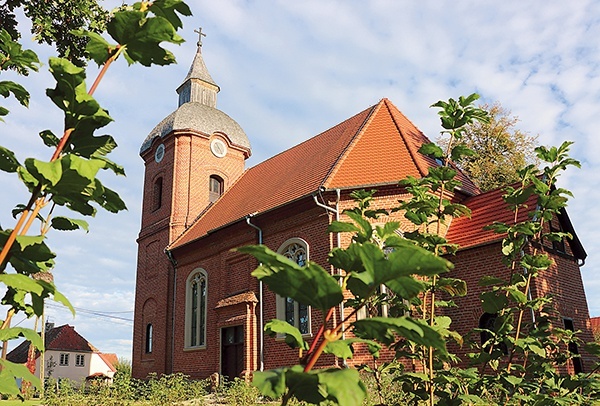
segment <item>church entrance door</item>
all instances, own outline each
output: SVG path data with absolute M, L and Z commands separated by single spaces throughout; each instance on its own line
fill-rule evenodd
M 221 340 L 222 345 L 221 350 L 221 374 L 230 379 L 240 377 L 244 367 L 244 331 L 243 326 L 235 326 L 231 327 L 223 328 Z

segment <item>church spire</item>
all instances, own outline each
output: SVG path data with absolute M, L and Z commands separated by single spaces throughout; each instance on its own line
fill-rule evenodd
M 177 89 L 179 96 L 179 106 L 189 102 L 197 102 L 216 109 L 217 95 L 220 89 L 211 77 L 205 64 L 201 53 L 202 45 L 202 37 L 207 35 L 202 32 L 202 27 L 198 30 L 195 30 L 199 37 L 197 44 L 197 51 L 189 71 L 183 82 Z

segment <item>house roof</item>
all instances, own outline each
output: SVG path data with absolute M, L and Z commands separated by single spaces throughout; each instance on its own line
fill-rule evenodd
M 530 217 L 529 213 L 535 209 L 537 203 L 536 196 L 532 195 L 526 202 L 527 208 L 519 210 L 517 218 L 504 201 L 502 197 L 505 193 L 505 186 L 485 193 L 470 197 L 461 202 L 471 210 L 471 217 L 460 217 L 452 220 L 446 238 L 449 242 L 460 245 L 460 249 L 465 249 L 483 245 L 504 239 L 505 235 L 496 233 L 492 230 L 483 229 L 488 225 L 498 222 L 509 224 L 525 221 Z M 563 208 L 557 216 L 563 231 L 568 232 L 573 236 L 568 242 L 575 257 L 584 260 L 587 255 L 581 243 L 565 210 Z M 518 183 L 512 186 L 517 187 Z
M 84 338 L 76 332 L 73 326 L 67 325 L 63 325 L 49 330 L 45 333 L 45 342 L 46 350 L 66 351 L 75 352 L 99 352 L 96 348 Z M 23 363 L 27 362 L 27 358 L 30 341 L 24 341 L 7 355 L 8 360 L 15 363 Z
M 118 358 L 116 354 L 112 353 L 97 353 L 100 357 L 106 364 L 110 369 L 112 372 L 116 372 L 116 368 L 115 366 L 118 362 Z
M 386 98 L 376 104 L 324 132 L 249 169 L 212 205 L 208 207 L 184 233 L 175 240 L 169 249 L 175 249 L 207 235 L 210 231 L 241 220 L 250 214 L 259 214 L 313 194 L 322 188 L 328 189 L 370 187 L 397 182 L 409 175 L 420 177 L 425 175 L 429 167 L 438 165 L 435 160 L 419 153 L 418 149 L 423 144 L 431 141 L 419 130 Z M 463 183 L 463 189 L 470 194 L 477 193 L 478 189 L 465 175 L 459 172 L 459 178 Z
M 596 335 L 600 334 L 600 317 L 591 317 L 590 320 L 592 332 L 593 332 L 594 336 L 598 336 Z

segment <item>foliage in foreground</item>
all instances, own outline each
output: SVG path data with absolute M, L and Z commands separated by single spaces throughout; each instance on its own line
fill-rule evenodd
M 18 41 L 20 37 L 14 12 L 15 8 L 22 7 L 25 15 L 31 19 L 38 41 L 53 44 L 60 57 L 51 57 L 48 62 L 49 69 L 56 84 L 45 92 L 64 116 L 64 128 L 60 130 L 60 137 L 48 128 L 39 133 L 41 140 L 52 152 L 49 161 L 32 157 L 22 160 L 7 148 L 0 146 L 0 170 L 16 177 L 30 194 L 29 201 L 16 205 L 11 215 L 17 219 L 13 228 L 0 228 L 0 282 L 5 286 L 1 304 L 9 308 L 0 326 L 0 342 L 25 337 L 36 348 L 43 350 L 41 336 L 35 330 L 11 326 L 11 320 L 18 312 L 28 317 L 42 317 L 45 298 L 52 298 L 74 311 L 70 303 L 55 287 L 51 273 L 55 256 L 45 241 L 50 229 L 64 231 L 82 229 L 88 231 L 88 223 L 80 218 L 73 218 L 57 214 L 66 208 L 82 216 L 94 216 L 99 207 L 115 214 L 126 208 L 118 194 L 103 184 L 96 175 L 103 169 L 118 175 L 125 175 L 124 169 L 106 156 L 118 145 L 111 135 L 95 135 L 98 131 L 113 120 L 94 98 L 93 94 L 110 65 L 122 55 L 129 64 L 139 63 L 145 66 L 169 64 L 175 62 L 174 54 L 162 47 L 162 43 L 181 44 L 183 40 L 176 31 L 183 26 L 179 16 L 191 15 L 188 6 L 180 0 L 142 1 L 107 13 L 93 0 L 69 1 L 69 7 L 59 2 L 38 2 L 26 0 L 16 0 L 0 4 L 0 17 L 4 23 L 0 28 L 0 73 L 10 70 L 25 76 L 38 70 L 41 64 L 34 51 L 24 49 Z M 25 386 L 41 387 L 40 381 L 32 373 L 34 365 L 24 366 L 0 359 L 0 394 L 21 395 L 15 378 L 23 378 Z M 0 83 L 0 96 L 14 98 L 26 108 L 29 103 L 30 94 L 21 84 L 3 79 Z M 92 86 L 87 87 L 85 63 L 88 59 L 95 62 L 102 68 Z M 10 112 L 0 106 L 0 121 Z M 39 231 L 29 232 L 37 224 Z M 100 34 L 107 34 L 108 40 Z
M 195 381 L 180 373 L 160 376 L 151 375 L 145 380 L 138 380 L 125 373 L 121 375 L 117 374 L 112 385 L 98 384 L 87 385 L 63 380 L 57 385 L 55 381 L 47 383 L 47 388 L 43 403 L 47 406 L 122 406 L 137 405 L 150 406 L 175 405 L 187 401 L 194 401 L 193 405 L 202 405 L 207 385 L 206 381 Z

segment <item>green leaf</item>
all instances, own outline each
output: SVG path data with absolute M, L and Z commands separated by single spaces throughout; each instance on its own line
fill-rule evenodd
M 497 313 L 508 305 L 508 301 L 506 297 L 502 293 L 496 292 L 484 292 L 479 296 L 481 297 L 482 305 L 484 312 L 492 314 L 496 314 Z
M 61 178 L 62 174 L 62 169 L 60 161 L 47 162 L 38 160 L 33 158 L 27 158 L 25 161 L 25 166 L 30 174 L 39 182 L 45 185 L 53 186 L 57 184 Z
M 363 272 L 364 270 L 360 257 L 356 251 L 357 251 L 358 244 L 350 244 L 349 248 L 343 249 L 339 248 L 335 248 L 329 253 L 328 262 L 334 267 L 339 269 L 343 269 L 348 272 L 354 271 L 357 272 Z
M 361 406 L 367 394 L 366 386 L 362 383 L 358 370 L 347 368 L 349 369 L 329 369 L 322 371 L 317 371 L 320 388 L 325 388 L 324 391 L 327 395 L 327 399 L 335 402 L 339 405 L 350 406 Z
M 31 70 L 38 71 L 40 63 L 36 53 L 31 50 L 23 50 L 21 44 L 14 40 L 6 29 L 3 26 L 0 30 L 0 50 L 3 55 L 4 60 L 2 65 L 3 70 L 14 70 L 22 75 L 27 76 Z
M 327 401 L 331 401 L 335 404 L 346 406 L 361 406 L 366 396 L 366 389 L 360 378 L 358 371 L 354 369 L 333 369 L 315 370 L 305 373 L 300 366 L 296 366 L 287 370 L 286 375 L 286 383 L 291 394 L 299 400 L 314 404 L 323 404 Z
M 328 342 L 324 349 L 324 353 L 334 354 L 337 358 L 349 359 L 353 357 L 354 350 L 353 345 L 357 343 L 361 343 L 366 345 L 371 355 L 378 357 L 381 349 L 381 345 L 373 340 L 369 340 L 357 338 L 351 338 L 349 339 L 332 341 Z
M 28 255 L 32 256 L 32 259 L 42 260 L 47 259 L 54 258 L 54 256 L 48 247 L 44 242 L 45 238 L 43 235 L 31 236 L 25 235 L 21 235 L 16 237 L 16 243 L 20 248 L 20 250 L 24 252 Z
M 379 317 L 367 318 L 369 319 L 358 320 L 353 323 L 354 327 L 354 332 L 357 337 L 368 339 L 374 339 L 388 345 L 396 342 L 398 336 L 403 337 L 419 345 L 430 346 L 435 348 L 445 355 L 447 352 L 444 339 L 436 330 L 421 322 L 407 317 L 389 318 Z
M 87 158 L 94 156 L 99 156 L 104 157 L 118 146 L 113 137 L 109 135 L 96 136 L 85 134 L 80 134 L 71 141 L 72 145 L 72 152 Z
M 175 29 L 167 19 L 159 16 L 152 18 L 146 18 L 145 13 L 140 11 L 133 11 L 129 10 L 116 12 L 110 21 L 107 26 L 108 33 L 120 44 L 125 47 L 125 51 L 124 55 L 129 64 L 137 62 L 145 66 L 149 66 L 153 64 L 162 65 L 170 64 L 176 62 L 173 54 L 160 46 L 160 42 L 168 42 L 176 44 L 181 44 L 184 40 L 176 33 Z
M 20 364 L 16 364 L 6 360 L 0 359 L 0 393 L 16 396 L 21 394 L 20 389 L 17 385 L 15 378 L 21 378 L 26 381 L 31 382 L 34 387 L 41 387 L 40 379 L 31 373 L 25 365 Z
M 10 327 L 0 331 L 0 341 L 4 342 L 21 337 L 23 337 L 27 340 L 31 342 L 36 348 L 43 350 L 43 343 L 40 334 L 33 330 L 28 328 L 18 327 Z
M 51 219 L 51 227 L 55 229 L 60 230 L 66 231 L 75 230 L 81 228 L 88 232 L 89 232 L 89 226 L 87 222 L 83 220 L 77 219 L 73 219 L 65 217 L 58 216 Z
M 187 4 L 180 0 L 156 0 L 151 3 L 150 9 L 155 15 L 163 17 L 170 22 L 172 26 L 178 29 L 183 27 L 181 20 L 177 14 L 178 13 L 184 16 L 191 16 L 192 13 Z
M 357 224 L 359 228 L 357 237 L 361 238 L 358 242 L 364 242 L 371 239 L 373 231 L 372 226 L 369 221 L 365 219 L 361 213 L 357 213 L 353 211 L 345 211 L 344 213 L 349 217 Z
M 42 139 L 45 145 L 49 147 L 54 147 L 58 146 L 60 141 L 58 137 L 54 134 L 53 134 L 51 130 L 44 130 L 39 133 L 39 135 Z
M 393 252 L 387 257 L 391 264 L 390 269 L 390 275 L 382 276 L 382 278 L 392 278 L 396 276 L 418 275 L 425 276 L 431 276 L 450 271 L 454 268 L 452 263 L 442 258 L 436 256 L 430 252 L 422 248 L 415 245 L 409 241 L 405 240 L 401 246 L 396 246 Z
M 44 289 L 40 282 L 36 280 L 32 279 L 28 276 L 19 274 L 0 274 L 0 282 L 11 288 L 30 292 L 34 293 L 40 296 L 43 294 Z
M 416 297 L 422 292 L 426 289 L 425 283 L 419 280 L 409 276 L 396 278 L 385 283 L 386 286 L 401 298 L 408 299 Z
M 21 165 L 16 158 L 15 154 L 7 148 L 0 146 L 0 170 L 7 172 L 16 172 Z
M 481 278 L 479 282 L 479 286 L 483 286 L 500 285 L 505 285 L 508 283 L 503 279 L 492 276 L 485 276 Z
M 448 293 L 453 296 L 465 296 L 467 293 L 467 285 L 465 281 L 460 279 L 452 278 L 440 278 L 437 282 L 435 287 Z
M 75 316 L 75 310 L 69 300 L 61 293 L 55 289 L 54 288 L 53 295 L 53 300 L 63 305 L 68 308 L 73 316 L 74 318 Z
M 333 221 L 328 227 L 328 232 L 336 233 L 339 232 L 358 232 L 359 230 L 360 229 L 353 224 L 351 223 L 337 221 Z
M 117 193 L 105 186 L 97 179 L 95 179 L 94 185 L 94 191 L 92 196 L 94 201 L 99 204 L 106 210 L 110 212 L 115 213 L 127 209 L 126 205 Z
M 287 368 L 279 369 L 261 372 L 262 371 L 254 371 L 252 385 L 258 388 L 262 395 L 275 399 L 283 396 L 286 389 L 286 384 L 285 375 Z
M 81 30 L 77 30 L 72 33 L 78 36 L 87 38 L 88 42 L 86 46 L 86 51 L 89 57 L 99 66 L 100 66 L 107 62 L 110 57 L 115 50 L 115 46 L 108 43 L 102 36 L 97 33 L 88 31 Z
M 0 95 L 6 98 L 12 93 L 22 106 L 28 107 L 30 95 L 24 87 L 14 82 L 10 81 L 0 81 Z
M 298 329 L 285 321 L 277 319 L 274 319 L 267 323 L 266 323 L 264 328 L 266 333 L 271 336 L 275 336 L 281 334 L 285 334 L 285 342 L 292 348 L 300 348 L 304 350 L 308 350 L 309 346 L 307 342 L 303 339 L 302 334 Z
M 520 264 L 525 268 L 531 271 L 535 271 L 548 269 L 553 263 L 553 260 L 546 254 L 541 254 L 535 255 L 525 254 Z
M 463 157 L 471 157 L 476 155 L 476 153 L 465 144 L 464 143 L 460 143 L 453 147 L 451 153 L 451 160 L 455 162 L 459 162 Z
M 85 82 L 85 69 L 76 66 L 68 60 L 61 58 L 51 57 L 49 60 L 50 71 L 57 82 L 55 89 L 47 89 L 46 93 L 51 99 L 57 107 L 64 111 L 73 113 L 78 103 L 78 99 L 81 100 L 88 97 Z M 65 125 L 66 128 L 74 128 L 76 123 L 66 120 Z
M 285 257 L 272 251 L 263 245 L 258 246 L 249 246 L 238 248 L 237 251 L 249 254 L 255 257 L 262 264 L 252 272 L 253 276 L 265 282 L 273 292 L 283 297 L 289 297 L 302 304 L 308 305 L 324 311 L 339 304 L 343 299 L 342 290 L 335 278 L 317 264 L 309 262 L 304 268 Z
M 442 149 L 437 145 L 434 143 L 426 143 L 428 144 L 424 144 L 419 148 L 418 152 L 419 152 L 424 155 L 430 156 L 439 159 L 443 159 L 444 157 L 444 153 Z

